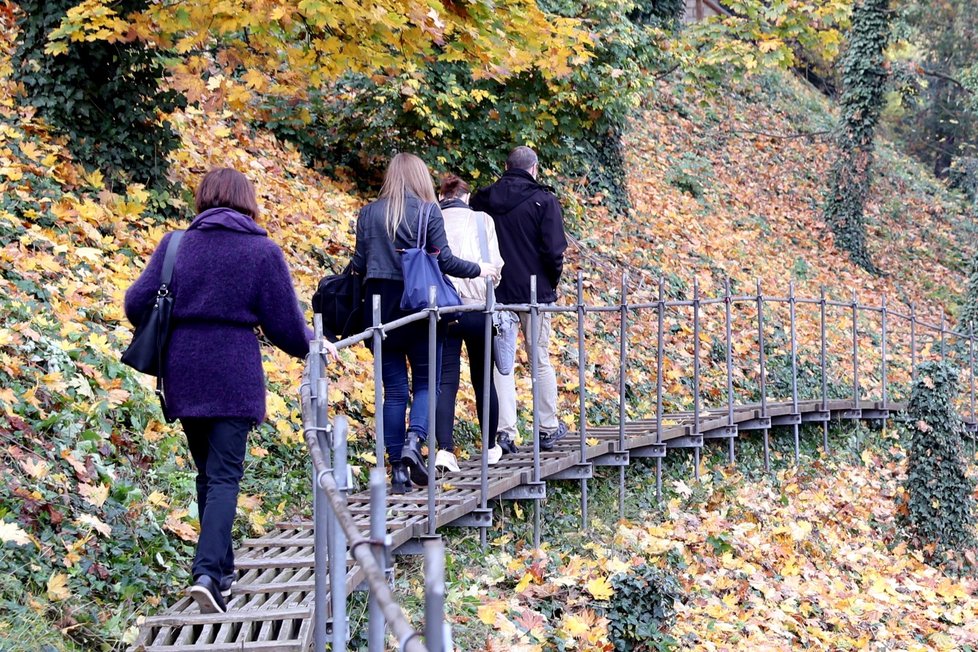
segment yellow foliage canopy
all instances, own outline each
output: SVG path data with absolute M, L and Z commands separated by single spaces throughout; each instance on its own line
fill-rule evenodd
M 296 95 L 348 73 L 385 74 L 412 72 L 427 60 L 438 59 L 469 62 L 476 78 L 503 78 L 536 67 L 549 77 L 570 73 L 570 61 L 581 62 L 590 56 L 591 38 L 576 20 L 546 15 L 533 0 L 474 1 L 462 3 L 445 3 L 435 0 L 212 0 L 190 3 L 152 2 L 146 11 L 122 18 L 111 8 L 109 0 L 85 0 L 67 13 L 60 26 L 50 34 L 49 54 L 65 53 L 70 42 L 104 40 L 112 42 L 142 40 L 181 55 L 171 69 L 174 84 L 194 102 L 210 91 L 220 91 L 235 107 L 250 98 L 252 91 Z

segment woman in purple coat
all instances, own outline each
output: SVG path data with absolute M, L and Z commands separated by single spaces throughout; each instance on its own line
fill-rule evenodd
M 198 473 L 196 480 L 200 533 L 192 571 L 194 583 L 189 592 L 205 613 L 226 611 L 225 599 L 235 578 L 231 535 L 248 434 L 265 417 L 265 383 L 256 326 L 276 346 L 294 357 L 305 357 L 313 334 L 306 325 L 282 251 L 255 222 L 259 214 L 254 187 L 244 175 L 230 168 L 210 170 L 197 188 L 195 206 L 198 214 L 188 227 L 176 253 L 171 285 L 174 301 L 171 336 L 162 372 L 167 417 L 181 420 Z M 167 245 L 172 234 L 165 235 L 144 271 L 125 295 L 125 314 L 136 326 L 154 304 Z

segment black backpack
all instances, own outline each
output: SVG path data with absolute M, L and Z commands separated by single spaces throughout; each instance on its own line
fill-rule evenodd
M 312 298 L 312 304 L 314 312 L 322 315 L 324 335 L 332 341 L 338 341 L 359 332 L 363 327 L 363 310 L 364 300 L 362 278 L 352 273 L 352 268 L 349 264 L 341 274 L 325 276 L 319 283 L 318 287 Z

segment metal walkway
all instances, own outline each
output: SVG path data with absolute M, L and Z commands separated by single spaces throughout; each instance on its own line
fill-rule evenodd
M 280 523 L 264 537 L 244 540 L 235 560 L 241 576 L 233 589 L 227 614 L 201 615 L 194 601 L 183 596 L 161 614 L 146 618 L 133 649 L 151 652 L 227 652 L 250 650 L 306 652 L 312 646 L 311 612 L 314 594 L 314 567 L 312 522 Z M 590 478 L 595 466 L 626 466 L 631 459 L 664 457 L 669 449 L 701 447 L 709 439 L 733 439 L 748 431 L 766 430 L 775 426 L 843 419 L 882 419 L 904 408 L 904 404 L 862 401 L 856 406 L 852 400 L 800 401 L 796 412 L 791 402 L 769 403 L 764 415 L 759 405 L 734 407 L 732 428 L 727 409 L 704 411 L 696 429 L 690 413 L 664 414 L 673 425 L 664 426 L 661 443 L 657 443 L 655 420 L 626 422 L 626 450 L 618 450 L 619 426 L 587 427 L 586 463 L 580 462 L 579 433 L 571 433 L 550 452 L 540 453 L 541 475 L 545 480 L 576 480 Z M 437 526 L 491 526 L 491 514 L 480 512 L 480 469 L 479 460 L 460 462 L 461 471 L 440 477 L 437 484 Z M 428 532 L 425 488 L 420 488 L 407 494 L 388 497 L 388 529 L 394 550 L 406 551 Z M 505 456 L 499 464 L 489 469 L 489 497 L 493 499 L 543 498 L 546 486 L 531 482 L 532 450 L 524 452 Z M 363 492 L 348 496 L 350 509 L 366 536 L 369 522 L 369 493 Z M 351 593 L 363 579 L 359 566 L 348 562 L 347 589 Z
M 305 651 L 326 646 L 327 604 L 344 624 L 345 594 L 326 595 L 327 545 L 314 546 L 316 539 L 336 547 L 334 584 L 342 587 L 342 550 L 346 551 L 346 595 L 369 583 L 372 609 L 382 602 L 391 608 L 370 621 L 371 650 L 382 650 L 384 621 L 407 652 L 444 649 L 440 631 L 444 595 L 437 592 L 444 564 L 426 567 L 425 645 L 394 601 L 384 577 L 383 531 L 388 534 L 388 551 L 411 554 L 442 548 L 432 537 L 444 526 L 479 527 L 482 542 L 492 522 L 491 500 L 533 500 L 533 545 L 539 545 L 542 506 L 549 481 L 573 481 L 581 486 L 581 524 L 587 523 L 587 486 L 596 466 L 618 467 L 619 514 L 625 498 L 625 468 L 634 459 L 654 459 L 657 496 L 661 496 L 662 462 L 670 450 L 691 449 L 697 478 L 702 447 L 712 440 L 735 462 L 737 439 L 751 433 L 763 442 L 764 466 L 769 469 L 771 428 L 792 437 L 797 460 L 801 423 L 822 423 L 822 445 L 827 449 L 830 420 L 882 420 L 901 413 L 920 362 L 936 358 L 964 372 L 958 381 L 967 389 L 959 409 L 970 432 L 978 431 L 975 338 L 971 324 L 966 333 L 947 328 L 942 312 L 939 325 L 920 320 L 912 304 L 903 313 L 883 301 L 878 307 L 859 304 L 853 290 L 851 301 L 828 298 L 824 287 L 817 298 L 797 297 L 790 282 L 787 296 L 765 296 L 758 279 L 754 293 L 734 295 L 728 279 L 719 296 L 703 297 L 694 278 L 691 298 L 666 300 L 664 280 L 659 279 L 657 300 L 630 304 L 624 276 L 617 305 L 588 306 L 584 304 L 583 275 L 578 272 L 576 305 L 547 306 L 536 303 L 535 282 L 531 280 L 529 305 L 496 306 L 488 283 L 486 305 L 428 309 L 382 325 L 378 297 L 373 298 L 373 327 L 336 344 L 340 348 L 362 342 L 373 344 L 376 430 L 383 432 L 380 369 L 385 334 L 415 321 L 428 321 L 429 363 L 434 366 L 438 318 L 442 312 L 478 311 L 485 316 L 487 342 L 493 313 L 500 310 L 529 313 L 531 338 L 539 337 L 542 313 L 561 313 L 577 321 L 578 433 L 570 433 L 549 453 L 530 445 L 488 468 L 483 455 L 460 464 L 461 472 L 443 475 L 430 487 L 387 498 L 384 512 L 382 469 L 372 470 L 372 487 L 377 493 L 374 538 L 370 538 L 371 504 L 369 491 L 345 495 L 346 419 L 334 439 L 329 433 L 328 377 L 322 337 L 312 341 L 301 388 L 303 425 L 313 469 L 314 521 L 279 524 L 263 538 L 244 540 L 235 560 L 240 574 L 225 614 L 201 615 L 189 597 L 175 596 L 171 607 L 144 620 L 132 650 L 226 652 L 245 650 Z M 605 319 L 618 328 L 617 424 L 592 427 L 584 422 L 590 385 L 586 320 Z M 630 328 L 642 328 L 640 347 L 655 354 L 654 390 L 644 389 L 656 419 L 627 420 L 629 393 L 639 386 L 627 386 Z M 681 372 L 691 381 L 691 401 L 675 401 L 674 388 L 665 387 L 663 361 L 677 351 Z M 790 375 L 790 390 L 769 397 L 767 359 L 776 350 Z M 756 374 L 757 386 L 735 386 L 735 368 Z M 805 357 L 809 390 L 801 391 L 799 359 Z M 435 377 L 429 377 L 429 412 L 434 413 Z M 668 405 L 693 403 L 691 412 L 670 412 Z M 346 627 L 339 624 L 331 635 L 341 647 Z M 383 437 L 376 437 L 376 459 L 384 463 Z M 537 382 L 531 382 L 535 422 L 538 412 Z M 746 404 L 740 393 L 759 397 L 759 402 Z M 810 335 L 801 345 L 797 336 L 801 328 Z M 316 601 L 317 581 L 325 599 Z M 837 337 L 826 336 L 830 323 Z

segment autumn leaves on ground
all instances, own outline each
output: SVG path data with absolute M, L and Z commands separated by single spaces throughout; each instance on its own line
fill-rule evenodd
M 148 217 L 152 195 L 140 186 L 118 187 L 73 162 L 63 142 L 13 98 L 8 43 L 1 43 L 0 80 L 0 433 L 0 540 L 0 636 L 12 649 L 108 647 L 132 640 L 137 619 L 173 601 L 185 585 L 196 525 L 192 472 L 178 428 L 161 422 L 148 381 L 117 362 L 130 334 L 121 311 L 121 297 L 164 232 L 182 223 Z M 800 469 L 780 464 L 773 479 L 704 465 L 702 484 L 693 484 L 684 458 L 667 459 L 667 500 L 661 512 L 651 508 L 649 483 L 636 483 L 625 523 L 598 517 L 588 538 L 573 532 L 574 513 L 550 528 L 546 550 L 530 553 L 519 533 L 527 515 L 516 504 L 493 535 L 490 555 L 461 556 L 450 580 L 449 609 L 459 639 L 472 650 L 611 650 L 613 609 L 652 610 L 648 593 L 615 584 L 622 571 L 660 583 L 664 602 L 678 614 L 668 635 L 680 649 L 968 649 L 977 647 L 978 585 L 947 577 L 902 545 L 894 520 L 904 459 L 897 435 L 885 433 L 867 453 L 821 459 L 811 450 Z M 963 265 L 972 235 L 959 201 L 917 166 L 885 146 L 869 210 L 871 251 L 886 276 L 869 276 L 834 248 L 820 215 L 831 144 L 821 135 L 833 121 L 825 100 L 795 79 L 774 73 L 700 97 L 665 85 L 647 97 L 624 139 L 632 215 L 612 214 L 598 202 L 563 189 L 571 236 L 564 296 L 572 296 L 572 277 L 584 271 L 587 303 L 616 302 L 621 273 L 628 271 L 633 301 L 649 299 L 665 276 L 671 296 L 688 296 L 695 277 L 705 295 L 716 296 L 727 275 L 738 288 L 751 288 L 756 276 L 772 294 L 786 292 L 789 278 L 809 297 L 825 284 L 832 296 L 848 296 L 853 286 L 867 302 L 913 302 L 928 319 L 953 318 L 964 283 Z M 208 167 L 227 164 L 247 172 L 259 187 L 267 230 L 285 249 L 304 299 L 324 272 L 344 266 L 352 245 L 351 223 L 365 198 L 308 168 L 297 151 L 235 113 L 186 108 L 172 117 L 183 144 L 171 157 L 173 181 L 189 189 Z M 300 363 L 268 351 L 269 420 L 251 439 L 238 534 L 260 534 L 273 521 L 306 512 L 307 463 L 299 438 L 296 398 Z M 356 346 L 336 368 L 330 400 L 354 421 L 354 450 L 369 451 L 373 399 L 368 351 Z M 617 409 L 610 401 L 617 372 L 613 324 L 592 320 L 586 326 L 594 388 L 588 412 L 599 420 Z M 629 414 L 647 417 L 649 377 L 654 377 L 650 324 L 637 319 L 633 330 L 634 364 L 629 381 L 639 391 Z M 672 407 L 688 406 L 690 347 L 665 361 Z M 568 423 L 576 412 L 576 355 L 554 345 Z M 739 391 L 757 385 L 746 343 L 737 379 Z M 401 574 L 398 595 L 411 598 L 418 578 Z M 557 320 L 557 341 L 574 342 L 574 325 Z M 783 333 L 783 315 L 775 314 L 770 334 Z M 186 210 L 182 196 L 170 204 L 174 216 Z M 471 414 L 472 396 L 465 395 L 459 414 Z M 374 460 L 364 451 L 356 462 L 365 470 Z M 746 442 L 742 465 L 757 464 Z M 475 442 L 465 439 L 463 453 L 475 454 Z M 737 329 L 747 338 L 751 325 L 745 320 Z

